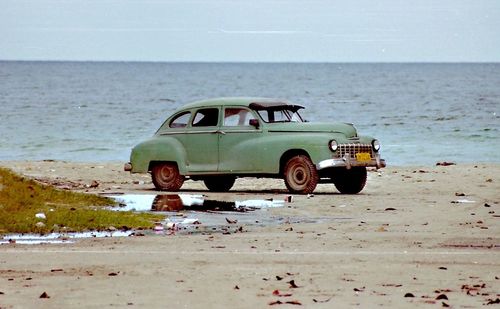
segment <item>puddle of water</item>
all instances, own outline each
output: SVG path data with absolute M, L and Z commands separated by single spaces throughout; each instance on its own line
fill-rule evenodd
M 21 244 L 51 244 L 74 243 L 75 239 L 88 238 L 120 237 L 125 237 L 129 236 L 135 232 L 133 231 L 123 231 L 103 232 L 91 231 L 93 232 L 69 233 L 52 233 L 44 235 L 30 234 L 10 234 L 6 235 L 0 240 L 0 244 L 8 244 L 12 243 Z
M 123 195 L 114 195 L 110 196 L 119 202 L 121 206 L 111 208 L 112 210 L 121 211 L 140 211 L 163 212 L 168 217 L 162 222 L 158 223 L 154 230 L 156 234 L 190 233 L 217 232 L 229 232 L 241 227 L 243 225 L 253 225 L 260 224 L 264 225 L 279 224 L 279 220 L 266 214 L 265 210 L 270 207 L 282 207 L 284 204 L 284 200 L 260 200 L 226 201 L 211 200 L 202 195 L 181 194 L 142 195 L 132 194 L 127 194 Z
M 113 207 L 112 210 L 123 211 L 151 211 L 174 212 L 183 210 L 200 211 L 223 211 L 244 212 L 258 209 L 276 207 L 283 207 L 285 200 L 278 200 L 268 199 L 260 200 L 226 201 L 221 201 L 205 199 L 203 195 L 179 194 L 145 195 L 131 194 L 108 196 L 118 201 L 121 205 L 118 207 Z
M 310 218 L 278 217 L 268 214 L 267 209 L 275 207 L 284 207 L 285 200 L 263 199 L 257 199 L 237 201 L 222 201 L 206 199 L 204 195 L 181 194 L 141 195 L 133 194 L 109 196 L 119 202 L 122 206 L 110 208 L 117 211 L 148 211 L 164 213 L 167 217 L 164 221 L 158 223 L 154 230 L 156 234 L 168 235 L 178 233 L 188 234 L 199 233 L 215 233 L 220 232 L 225 233 L 242 232 L 244 226 L 270 226 L 291 223 L 316 223 L 329 221 L 333 218 Z

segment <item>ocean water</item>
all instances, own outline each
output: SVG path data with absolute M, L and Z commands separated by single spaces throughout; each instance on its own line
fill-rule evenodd
M 49 159 L 75 161 L 128 161 L 130 150 L 134 145 L 149 137 L 176 108 L 194 100 L 225 96 L 255 96 L 283 98 L 306 106 L 305 117 L 311 121 L 338 121 L 354 123 L 361 134 L 378 137 L 382 144 L 382 155 L 390 165 L 425 165 L 443 161 L 466 162 L 500 162 L 500 64 L 278 64 L 224 63 L 38 62 L 0 62 L 0 160 L 40 160 Z

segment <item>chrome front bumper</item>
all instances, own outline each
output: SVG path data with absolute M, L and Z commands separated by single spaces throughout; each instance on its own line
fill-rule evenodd
M 349 170 L 351 167 L 361 166 L 368 167 L 376 167 L 377 169 L 385 167 L 386 163 L 384 159 L 381 159 L 379 154 L 376 154 L 374 159 L 373 157 L 370 161 L 358 161 L 351 157 L 349 153 L 347 153 L 341 158 L 337 158 L 329 159 L 321 161 L 316 165 L 316 169 L 319 170 L 332 167 L 344 167 Z

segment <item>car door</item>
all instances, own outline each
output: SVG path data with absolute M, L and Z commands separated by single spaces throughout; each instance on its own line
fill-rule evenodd
M 204 173 L 211 172 L 217 172 L 219 153 L 219 146 L 218 129 L 220 109 L 219 107 L 208 107 L 206 108 L 201 108 L 195 111 L 190 125 L 182 139 L 182 143 L 186 151 L 187 162 L 186 163 L 186 167 L 189 173 L 196 173 L 200 172 Z
M 223 112 L 222 123 L 219 134 L 219 162 L 218 171 L 230 173 L 256 173 L 261 172 L 261 159 L 260 138 L 262 130 L 253 125 L 250 125 L 250 120 L 258 121 L 256 116 L 252 110 L 244 107 L 237 107 L 225 106 Z

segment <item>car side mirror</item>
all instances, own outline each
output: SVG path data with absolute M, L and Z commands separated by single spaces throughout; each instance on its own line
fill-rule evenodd
M 256 119 L 250 119 L 249 121 L 249 125 L 255 127 L 257 129 L 259 129 L 259 121 Z

